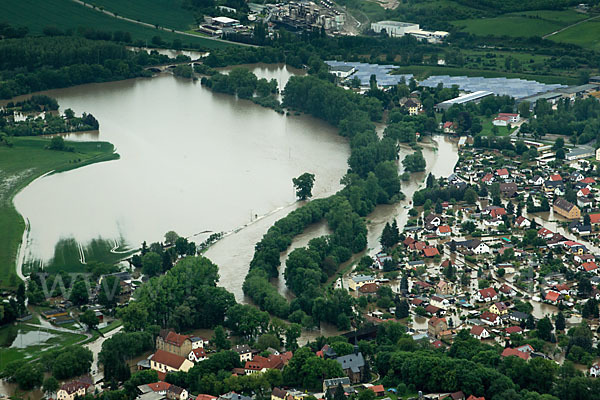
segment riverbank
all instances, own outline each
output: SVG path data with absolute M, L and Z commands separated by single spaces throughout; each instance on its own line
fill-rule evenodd
M 112 160 L 120 158 L 112 144 L 105 142 L 68 142 L 74 148 L 73 152 L 47 150 L 45 147 L 50 143 L 50 139 L 35 137 L 12 137 L 13 147 L 0 146 L 0 211 L 0 224 L 3 228 L 0 232 L 0 287 L 14 289 L 18 285 L 19 279 L 15 271 L 15 264 L 18 251 L 25 229 L 25 221 L 15 208 L 13 199 L 17 193 L 33 181 L 46 174 L 62 172 L 100 162 Z

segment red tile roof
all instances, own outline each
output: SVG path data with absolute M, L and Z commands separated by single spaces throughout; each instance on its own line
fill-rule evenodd
M 589 214 L 591 224 L 596 224 L 600 223 L 600 213 L 597 213 L 593 214 Z
M 490 288 L 481 289 L 479 290 L 479 294 L 484 298 L 492 298 L 497 296 L 497 291 L 496 293 L 495 289 L 490 287 Z
M 505 168 L 501 169 L 499 169 L 496 171 L 497 175 L 502 176 L 508 176 L 509 174 L 508 170 Z
M 595 179 L 590 177 L 587 177 L 580 181 L 581 182 L 587 184 L 594 184 L 596 183 Z
M 550 178 L 551 181 L 562 181 L 562 178 L 560 174 L 553 174 L 555 175 L 551 175 Z
M 370 389 L 377 394 L 386 392 L 383 385 L 375 385 L 369 388 Z
M 186 358 L 180 356 L 172 353 L 167 352 L 163 350 L 157 350 L 153 356 L 152 356 L 151 360 L 157 362 L 157 363 L 166 365 L 177 370 L 179 369 L 186 359 Z
M 433 257 L 440 254 L 437 248 L 433 247 L 427 247 L 423 249 L 424 255 L 427 257 Z
M 433 318 L 432 316 L 428 322 L 429 325 L 436 326 L 440 323 L 442 322 L 446 323 L 446 319 L 444 318 L 439 318 L 435 316 Z
M 560 294 L 556 292 L 552 291 L 550 291 L 546 293 L 545 299 L 551 301 L 557 301 L 559 298 Z
M 530 358 L 530 354 L 529 353 L 520 351 L 516 349 L 510 348 L 505 348 L 501 355 L 502 357 L 515 356 L 516 356 L 526 361 Z
M 181 335 L 176 333 L 172 331 L 170 331 L 164 340 L 169 343 L 174 345 L 178 347 L 181 347 L 185 341 L 185 340 L 190 338 L 192 336 L 186 335 Z
M 472 335 L 479 336 L 484 332 L 482 331 L 486 331 L 486 328 L 482 326 L 476 325 L 472 327 L 470 332 Z
M 168 390 L 171 385 L 170 383 L 165 382 L 161 381 L 156 382 L 147 384 L 150 388 L 152 390 L 155 392 L 160 392 Z
M 598 268 L 598 267 L 595 262 L 586 262 L 581 265 L 586 272 L 589 272 L 594 270 Z
M 506 330 L 505 330 L 507 334 L 520 333 L 523 331 L 521 327 L 519 326 L 513 326 L 506 328 Z
M 451 232 L 451 228 L 447 225 L 441 225 L 436 229 L 441 233 L 449 233 Z

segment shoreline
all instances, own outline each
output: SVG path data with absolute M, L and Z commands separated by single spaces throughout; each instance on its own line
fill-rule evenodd
M 18 281 L 11 285 L 10 280 L 14 273 L 19 281 L 27 281 L 21 269 L 25 258 L 30 227 L 28 219 L 18 211 L 14 203 L 14 198 L 29 185 L 39 179 L 52 174 L 63 172 L 106 161 L 118 159 L 119 155 L 112 143 L 99 141 L 85 142 L 69 141 L 69 143 L 75 144 L 76 152 L 60 152 L 43 154 L 54 156 L 60 159 L 50 163 L 54 167 L 36 166 L 29 166 L 25 169 L 6 172 L 6 177 L 14 176 L 17 181 L 14 187 L 7 186 L 5 196 L 0 203 L 0 220 L 7 220 L 8 234 L 5 240 L 7 248 L 7 271 L 0 271 L 2 282 L 0 286 L 14 289 L 19 283 Z M 15 137 L 17 140 L 13 148 L 0 148 L 4 152 L 17 151 L 22 155 L 33 154 L 41 149 L 45 151 L 43 145 L 50 141 L 46 138 L 37 136 Z M 74 165 L 67 159 L 77 154 L 90 155 Z M 89 149 L 86 153 L 85 148 L 103 144 L 110 147 L 106 150 L 97 150 L 90 154 Z M 19 174 L 25 171 L 30 171 L 30 175 L 19 178 Z M 10 163 L 11 159 L 6 159 L 6 164 Z M 10 249 L 15 245 L 15 250 Z M 32 147 L 31 144 L 39 144 Z M 28 144 L 30 148 L 26 149 Z

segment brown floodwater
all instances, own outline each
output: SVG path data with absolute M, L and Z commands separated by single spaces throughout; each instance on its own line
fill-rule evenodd
M 246 273 L 247 261 L 242 268 L 238 262 L 228 263 L 241 251 L 251 250 L 271 223 L 297 206 L 291 179 L 305 172 L 315 173 L 316 179 L 313 192 L 316 197 L 329 196 L 341 188 L 339 181 L 346 171 L 349 147 L 332 126 L 309 116 L 284 116 L 245 100 L 239 100 L 232 96 L 213 93 L 194 81 L 176 78 L 168 73 L 153 78 L 87 85 L 45 92 L 58 100 L 62 110 L 70 107 L 78 114 L 90 112 L 100 121 L 99 133 L 68 135 L 73 140 L 104 140 L 113 143 L 121 156 L 119 160 L 97 164 L 36 180 L 15 197 L 15 206 L 31 225 L 26 248 L 26 259 L 48 260 L 53 256 L 55 244 L 62 238 L 73 237 L 83 245 L 97 237 L 114 240 L 124 239 L 128 245 L 136 247 L 144 240 L 150 242 L 162 240 L 165 232 L 173 230 L 198 242 L 206 238 L 201 232 L 238 232 L 233 241 L 226 239 L 207 253 L 220 266 L 221 284 L 241 299 L 241 283 Z M 295 71 L 281 65 L 258 65 L 254 70 L 259 77 L 275 78 L 283 85 Z

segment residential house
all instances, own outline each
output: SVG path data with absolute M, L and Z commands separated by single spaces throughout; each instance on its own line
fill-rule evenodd
M 562 297 L 560 293 L 553 291 L 548 291 L 545 295 L 544 299 L 545 301 L 556 305 Z
M 496 126 L 501 126 L 505 127 L 509 125 L 510 124 L 514 124 L 520 122 L 520 118 L 519 114 L 507 113 L 499 113 L 497 117 L 492 121 L 492 124 Z
M 565 248 L 572 254 L 579 254 L 584 255 L 587 251 L 587 250 L 586 246 L 580 243 L 573 241 L 567 240 L 562 243 Z
M 495 302 L 490 306 L 489 311 L 500 316 L 508 314 L 509 309 L 507 305 L 503 302 Z
M 518 333 L 519 334 L 523 333 L 523 329 L 519 326 L 511 326 L 507 328 L 506 327 L 505 331 L 507 335 L 516 334 Z
M 509 173 L 507 169 L 505 168 L 500 169 L 496 170 L 496 175 L 501 179 L 508 179 L 509 177 Z
M 436 284 L 436 292 L 437 294 L 446 295 L 450 293 L 451 293 L 451 286 L 448 282 L 441 280 Z
M 380 287 L 379 284 L 375 283 L 369 283 L 362 286 L 358 289 L 358 296 L 362 296 L 375 295 L 378 291 Z
M 441 332 L 446 331 L 448 328 L 447 322 L 445 318 L 441 318 L 434 316 L 433 315 L 428 322 L 428 333 L 431 337 L 438 338 L 440 337 Z
M 537 233 L 538 237 L 539 237 L 546 240 L 550 239 L 554 236 L 554 232 L 553 232 L 546 228 L 540 228 Z
M 373 276 L 369 275 L 357 275 L 350 278 L 349 283 L 349 288 L 354 291 L 356 291 L 362 286 L 366 284 L 373 283 L 375 283 L 375 279 Z
M 204 349 L 205 348 L 196 348 L 191 351 L 188 356 L 188 360 L 189 360 L 195 363 L 208 359 L 208 357 Z
M 423 255 L 428 258 L 433 258 L 431 257 L 439 256 L 440 254 L 437 248 L 432 246 L 428 246 L 423 249 Z
M 477 397 L 473 395 L 471 395 L 466 399 L 469 400 L 485 400 L 485 397 Z
M 436 235 L 442 237 L 446 237 L 451 235 L 452 231 L 449 225 L 441 225 L 437 227 L 436 231 Z
M 287 400 L 288 392 L 287 390 L 281 389 L 277 387 L 276 387 L 272 389 L 271 396 L 271 400 Z
M 600 376 L 600 364 L 595 364 L 591 366 L 589 372 L 590 377 L 594 377 L 595 378 L 599 376 Z
M 543 185 L 544 181 L 543 177 L 539 176 L 541 175 L 536 175 L 529 181 L 535 186 L 539 186 Z
M 353 353 L 343 356 L 337 358 L 336 361 L 341 365 L 342 369 L 349 379 L 352 384 L 360 383 L 366 378 L 365 373 L 365 361 L 362 353 L 358 351 L 358 347 L 355 347 L 355 351 Z
M 175 385 L 171 385 L 167 390 L 166 395 L 167 399 L 172 400 L 187 400 L 189 395 L 188 391 L 185 389 Z
M 507 198 L 511 198 L 515 196 L 517 194 L 518 188 L 516 183 L 501 183 L 500 186 L 501 195 Z
M 580 264 L 585 262 L 594 261 L 595 261 L 595 256 L 592 254 L 575 254 L 573 258 L 575 262 L 580 263 Z
M 560 174 L 554 174 L 550 176 L 549 180 L 552 181 L 561 181 L 563 180 Z
M 470 239 L 472 240 L 467 240 L 459 242 L 456 242 L 457 247 L 461 247 L 475 254 L 480 254 L 489 253 L 490 250 L 488 245 L 478 239 Z
M 481 340 L 489 338 L 491 335 L 487 328 L 483 326 L 476 325 L 471 328 L 470 334 L 477 339 Z
M 210 340 L 199 337 L 194 336 L 190 338 L 190 340 L 192 343 L 192 349 L 204 348 L 208 346 Z
M 500 292 L 504 295 L 508 297 L 510 297 L 514 296 L 517 292 L 512 288 L 506 284 L 503 284 L 499 289 Z
M 453 122 L 449 121 L 446 121 L 442 126 L 444 133 L 455 133 L 455 127 Z
M 407 110 L 409 115 L 413 116 L 418 114 L 419 113 L 420 105 L 416 103 L 416 101 L 412 99 L 408 99 L 403 105 Z
M 147 386 L 149 390 L 153 391 L 152 392 L 160 394 L 166 397 L 167 390 L 168 390 L 171 385 L 172 384 L 162 381 L 157 381 L 159 382 L 150 383 L 146 385 L 139 385 L 142 386 Z
M 164 373 L 173 372 L 177 372 L 181 371 L 186 372 L 193 367 L 194 364 L 186 358 L 173 353 L 158 349 L 150 359 L 150 363 L 151 369 Z
M 63 384 L 57 392 L 57 400 L 75 400 L 76 397 L 83 398 L 86 394 L 94 392 L 94 386 L 91 382 L 79 380 L 76 380 Z
M 501 322 L 501 318 L 496 314 L 492 313 L 488 311 L 484 311 L 479 317 L 481 321 L 489 325 L 495 326 L 500 324 Z
M 450 399 L 453 400 L 465 400 L 466 398 L 463 392 L 462 391 L 458 391 L 450 394 Z
M 244 368 L 247 375 L 255 373 L 263 373 L 268 370 L 275 369 L 282 370 L 292 357 L 292 352 L 288 352 L 278 355 L 272 354 L 267 357 L 259 356 L 255 356 L 251 361 L 247 361 Z
M 588 262 L 586 262 L 581 264 L 579 267 L 582 270 L 586 272 L 591 272 L 595 271 L 597 272 L 598 267 L 596 263 L 592 261 Z
M 519 311 L 513 311 L 513 312 L 509 314 L 509 320 L 518 323 L 524 322 L 529 318 L 529 314 L 524 313 Z
M 501 218 L 502 216 L 507 214 L 505 209 L 501 207 L 499 207 L 492 209 L 490 212 L 490 216 L 493 218 Z
M 442 224 L 442 219 L 439 215 L 435 214 L 431 214 L 427 215 L 424 220 L 424 224 L 426 229 L 430 231 L 434 231 L 438 226 Z
M 520 216 L 515 219 L 515 221 L 514 226 L 521 229 L 527 229 L 531 226 L 531 222 L 526 218 L 522 216 Z
M 487 184 L 485 185 L 490 185 L 492 184 L 494 180 L 494 176 L 490 173 L 488 173 L 481 178 L 481 182 Z
M 190 335 L 181 335 L 174 332 L 173 331 L 161 330 L 159 334 L 156 339 L 156 349 L 175 354 L 181 357 L 187 357 L 192 349 L 192 343 Z
M 253 354 L 252 349 L 246 344 L 242 344 L 244 345 L 236 345 L 232 350 L 238 353 L 241 362 L 244 363 L 253 359 Z
M 568 219 L 580 219 L 581 215 L 580 209 L 575 205 L 569 202 L 563 198 L 560 197 L 555 200 L 553 207 L 554 211 L 560 215 Z
M 348 389 L 351 385 L 350 379 L 347 377 L 343 377 L 341 378 L 337 378 L 325 379 L 323 382 L 323 392 L 325 393 L 329 390 L 334 390 L 341 384 L 344 389 Z
M 385 390 L 383 385 L 379 384 L 380 385 L 374 385 L 368 388 L 374 392 L 376 397 L 381 397 L 385 394 Z
M 490 288 L 479 289 L 478 294 L 477 300 L 481 302 L 489 302 L 498 300 L 498 295 L 494 288 L 488 287 Z
M 550 180 L 548 180 L 544 182 L 543 187 L 545 192 L 548 193 L 556 193 L 557 190 L 564 193 L 564 184 L 562 180 L 558 180 L 554 181 Z
M 526 361 L 528 361 L 531 356 L 530 352 L 522 351 L 512 348 L 505 348 L 500 356 L 504 357 L 515 356 L 520 358 Z

